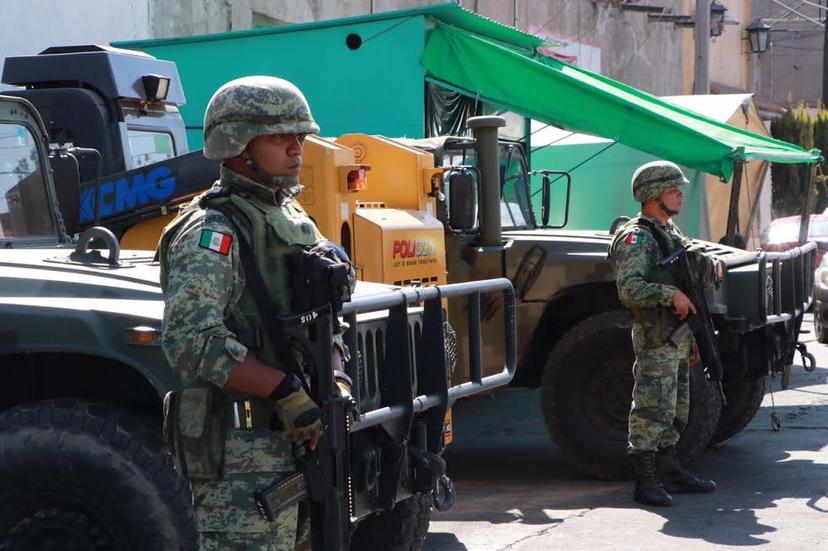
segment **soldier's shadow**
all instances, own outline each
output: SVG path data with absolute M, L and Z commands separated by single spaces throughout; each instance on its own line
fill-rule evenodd
M 764 535 L 775 532 L 777 528 L 765 522 L 779 523 L 783 513 L 776 511 L 780 501 L 786 500 L 784 515 L 791 519 L 791 509 L 804 499 L 805 507 L 820 513 L 828 513 L 828 471 L 823 463 L 814 462 L 828 440 L 828 426 L 802 423 L 803 407 L 810 409 L 809 419 L 824 419 L 828 412 L 825 405 L 776 407 L 783 422 L 782 432 L 771 431 L 769 418 L 770 408 L 762 407 L 750 427 L 729 441 L 707 452 L 695 469 L 717 481 L 719 487 L 715 493 L 704 495 L 681 494 L 674 496 L 674 507 L 648 509 L 666 519 L 661 532 L 672 537 L 688 539 L 700 539 L 713 544 L 736 546 L 753 546 L 769 543 Z M 750 446 L 739 443 L 751 438 Z

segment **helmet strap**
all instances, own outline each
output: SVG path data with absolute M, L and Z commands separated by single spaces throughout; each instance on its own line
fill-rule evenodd
M 261 183 L 272 187 L 287 188 L 295 186 L 299 184 L 299 178 L 296 176 L 272 176 L 259 165 L 249 152 L 247 148 L 242 151 L 241 156 L 244 161 L 246 166 L 254 173 Z
M 679 214 L 679 211 L 673 210 L 668 208 L 664 203 L 660 197 L 659 198 L 655 200 L 655 201 L 668 217 L 671 217 L 676 215 Z

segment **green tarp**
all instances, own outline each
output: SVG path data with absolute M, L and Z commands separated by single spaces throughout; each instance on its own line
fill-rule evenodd
M 821 158 L 819 150 L 807 151 L 797 146 L 742 130 L 670 104 L 656 97 L 613 80 L 547 57 L 479 36 L 435 20 L 420 62 L 430 78 L 540 121 L 574 131 L 587 133 L 614 140 L 634 148 L 717 176 L 726 181 L 730 179 L 736 161 L 759 159 L 780 163 L 815 163 Z

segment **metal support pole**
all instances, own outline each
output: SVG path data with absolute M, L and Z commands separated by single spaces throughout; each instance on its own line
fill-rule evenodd
M 709 79 L 709 58 L 710 36 L 710 0 L 696 0 L 695 21 L 694 31 L 695 41 L 694 83 L 693 94 L 710 94 Z
M 816 177 L 817 163 L 813 163 L 811 167 L 808 185 L 807 199 L 806 200 L 801 218 L 799 238 L 799 244 L 801 245 L 808 241 L 810 217 L 815 199 L 816 191 Z
M 828 100 L 828 50 L 825 49 L 828 48 L 828 32 L 825 32 L 823 42 L 823 51 L 822 53 L 823 59 L 822 94 L 822 101 L 825 105 Z
M 768 171 L 770 167 L 770 163 L 766 161 L 763 161 L 761 170 L 759 171 L 758 182 L 758 186 L 755 193 L 755 197 L 750 212 L 745 235 L 746 243 L 751 236 L 758 240 L 758 237 L 754 231 L 760 208 L 761 197 L 764 190 Z M 750 181 L 748 181 L 748 186 L 750 186 Z
M 735 240 L 739 224 L 739 201 L 741 193 L 742 179 L 744 165 L 744 161 L 737 161 L 735 165 L 730 197 L 725 237 L 724 244 L 731 246 L 736 246 Z

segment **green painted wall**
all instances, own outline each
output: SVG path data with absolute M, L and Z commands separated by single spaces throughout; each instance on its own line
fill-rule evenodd
M 405 18 L 383 20 L 318 28 L 301 28 L 288 33 L 275 29 L 172 40 L 155 40 L 114 43 L 118 47 L 139 49 L 159 58 L 176 62 L 188 102 L 181 110 L 188 129 L 188 139 L 191 150 L 201 147 L 203 113 L 212 94 L 223 83 L 242 76 L 264 74 L 289 79 L 303 90 L 324 136 L 336 136 L 350 132 L 378 133 L 391 136 L 423 137 L 424 127 L 424 71 L 419 62 L 425 40 L 425 16 L 410 16 Z M 363 42 L 360 48 L 351 51 L 344 42 L 350 33 L 360 34 Z
M 570 229 L 594 229 L 607 231 L 615 218 L 622 215 L 633 216 L 640 210 L 640 205 L 633 201 L 631 194 L 631 181 L 634 171 L 643 164 L 657 159 L 653 156 L 617 143 L 603 141 L 598 143 L 563 145 L 552 145 L 532 152 L 532 170 L 553 169 L 570 171 L 572 179 L 569 214 L 569 220 L 566 227 Z M 704 174 L 684 169 L 690 183 L 685 187 L 684 204 L 681 214 L 674 219 L 681 229 L 690 236 L 708 238 L 700 235 L 700 212 L 706 211 L 705 202 Z M 565 198 L 565 184 L 563 179 L 552 184 L 550 224 L 562 223 Z M 537 175 L 532 178 L 533 207 L 540 222 L 541 187 L 542 177 Z

